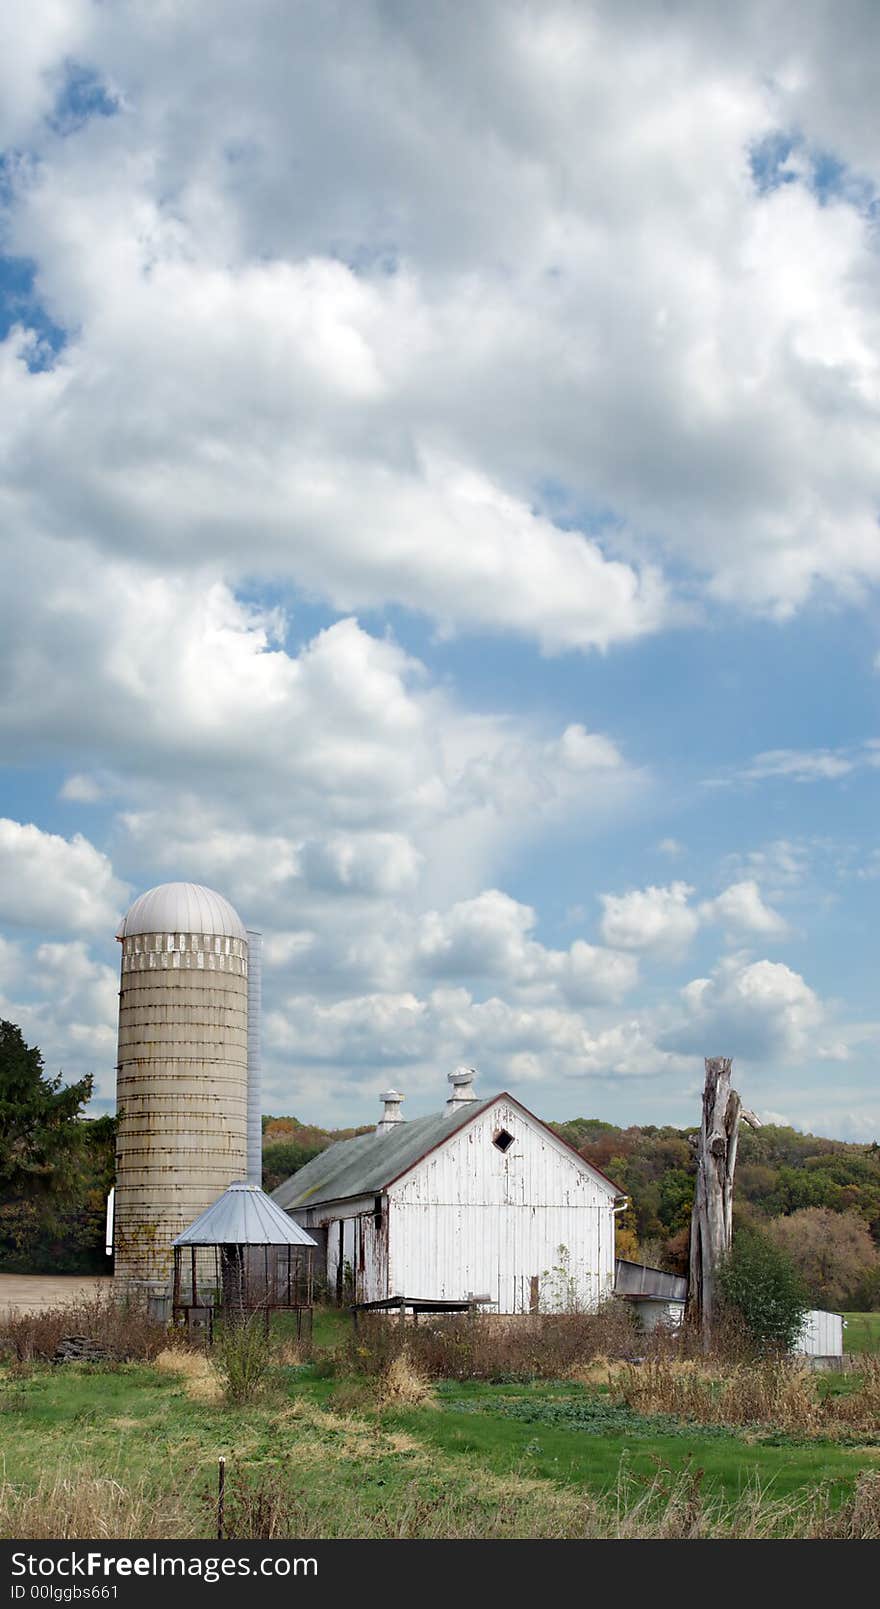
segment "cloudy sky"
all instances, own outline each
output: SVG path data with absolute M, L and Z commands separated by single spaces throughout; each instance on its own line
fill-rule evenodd
M 68 1077 L 92 1069 L 101 1103 L 113 1104 L 118 916 L 143 888 L 178 877 L 218 887 L 266 937 L 266 1109 L 329 1123 L 370 1121 L 389 1082 L 404 1090 L 408 1116 L 437 1108 L 451 1067 L 475 1064 L 483 1093 L 506 1086 L 544 1116 L 682 1123 L 695 1120 L 704 1054 L 732 1054 L 743 1095 L 764 1117 L 864 1141 L 880 1132 L 877 914 L 880 909 L 880 436 L 880 125 L 875 110 L 880 11 L 873 0 L 712 6 L 680 0 L 356 0 L 6 0 L 0 20 L 0 440 L 2 444 L 0 1006 Z

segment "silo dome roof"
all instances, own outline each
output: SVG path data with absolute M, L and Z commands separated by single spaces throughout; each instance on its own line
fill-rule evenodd
M 183 932 L 230 936 L 246 940 L 246 929 L 234 908 L 222 895 L 204 886 L 185 882 L 169 882 L 155 887 L 142 894 L 133 904 L 117 929 L 117 940 L 134 934 Z

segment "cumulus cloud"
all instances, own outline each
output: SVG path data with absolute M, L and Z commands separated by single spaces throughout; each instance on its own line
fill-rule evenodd
M 733 939 L 756 935 L 768 940 L 783 938 L 789 929 L 785 919 L 763 899 L 758 882 L 752 877 L 730 884 L 716 897 L 693 906 L 690 901 L 696 890 L 682 881 L 659 887 L 654 885 L 620 895 L 602 894 L 600 900 L 603 907 L 601 930 L 606 943 L 623 950 L 642 951 L 668 961 L 675 961 L 684 954 L 701 926 L 721 924 Z
M 856 182 L 822 192 L 814 152 L 831 136 L 846 160 L 878 160 L 857 96 L 844 95 L 821 6 L 792 33 L 756 5 L 723 21 L 684 11 L 642 28 L 635 8 L 480 7 L 450 31 L 424 16 L 365 5 L 342 28 L 332 6 L 306 18 L 263 0 L 246 17 L 230 3 L 109 19 L 103 6 L 56 7 L 38 48 L 22 7 L 11 12 L 9 60 L 24 61 L 17 119 L 24 156 L 12 175 L 8 249 L 36 262 L 39 297 L 71 338 L 53 370 L 34 372 L 27 337 L 12 335 L 5 351 L 10 440 L 6 479 L 9 514 L 26 528 L 199 569 L 209 549 L 232 572 L 287 574 L 346 612 L 394 600 L 454 627 L 527 633 L 549 650 L 608 645 L 663 627 L 679 607 L 662 575 L 670 555 L 725 604 L 788 615 L 821 586 L 854 598 L 879 575 L 874 415 L 879 394 L 869 198 Z M 38 120 L 50 86 L 60 89 L 72 52 L 94 76 L 117 115 Z M 868 58 L 878 23 L 868 7 L 859 18 Z
M 19 1024 L 28 1042 L 39 1046 L 49 1076 L 59 1072 L 71 1079 L 90 1071 L 95 1077 L 95 1095 L 104 1102 L 115 1096 L 115 1069 L 119 979 L 116 969 L 95 958 L 83 940 L 43 942 L 27 953 L 22 948 L 13 956 L 0 944 L 0 1015 Z
M 76 803 L 95 803 L 104 796 L 104 789 L 97 778 L 81 773 L 75 773 L 66 778 L 59 792 L 59 798 Z
M 128 886 L 115 877 L 109 858 L 78 833 L 69 840 L 43 831 L 35 825 L 0 818 L 0 918 L 13 925 L 52 932 L 95 933 L 113 931 L 128 894 Z
M 498 890 L 488 890 L 473 899 L 456 904 L 445 912 L 429 911 L 419 921 L 413 959 L 418 968 L 434 977 L 491 978 L 525 990 L 558 990 L 569 1003 L 584 1004 L 617 1002 L 637 984 L 638 965 L 632 956 L 576 940 L 567 951 L 550 950 L 530 937 L 537 920 L 535 911 Z
M 721 962 L 712 976 L 694 979 L 680 991 L 684 1018 L 659 1036 L 659 1043 L 680 1053 L 733 1054 L 750 1061 L 761 1061 L 779 1057 L 794 1061 L 809 1049 L 825 1018 L 825 1008 L 803 977 L 785 964 L 764 959 L 755 961 L 733 956 Z
M 14 150 L 42 133 L 41 122 L 51 111 L 57 95 L 65 61 L 74 56 L 89 37 L 94 20 L 88 0 L 43 0 L 38 27 L 34 26 L 34 14 L 27 0 L 8 0 L 0 15 L 0 149 Z
M 312 887 L 354 891 L 366 894 L 393 895 L 409 892 L 417 886 L 420 878 L 423 857 L 408 838 L 400 833 L 365 833 L 356 837 L 351 834 L 337 834 L 322 840 L 307 840 L 302 847 L 301 858 L 304 877 Z
M 271 1055 L 293 1069 L 294 1091 L 311 1088 L 322 1067 L 325 1079 L 339 1082 L 342 1093 L 325 1085 L 325 1098 L 342 1099 L 367 1071 L 378 1079 L 386 1069 L 407 1070 L 407 1094 L 438 1106 L 447 1093 L 443 1091 L 444 1072 L 462 1060 L 477 1064 L 483 1089 L 592 1077 L 619 1078 L 653 1076 L 685 1065 L 675 1052 L 652 1044 L 637 1021 L 627 1021 L 592 1033 L 578 1013 L 554 1007 L 520 1007 L 495 996 L 478 1001 L 467 989 L 446 987 L 421 995 L 410 992 L 355 997 L 328 1004 L 312 996 L 292 996 L 267 1019 L 266 1032 Z
M 606 943 L 619 949 L 653 951 L 674 958 L 685 950 L 699 927 L 699 915 L 687 904 L 695 889 L 684 882 L 678 881 L 661 887 L 651 885 L 641 890 L 632 890 L 622 895 L 604 894 L 600 896 L 603 909 L 601 932 Z
M 774 902 L 796 885 L 804 860 L 797 844 L 727 868 L 728 887 L 709 899 L 683 881 L 604 894 L 599 932 L 542 944 L 537 910 L 502 891 L 512 847 L 621 816 L 651 786 L 590 708 L 559 720 L 476 708 L 403 646 L 423 632 L 522 639 L 518 653 L 609 652 L 652 634 L 742 611 L 786 619 L 819 594 L 859 606 L 880 577 L 876 419 L 880 393 L 873 189 L 880 173 L 873 67 L 877 7 L 856 6 L 859 58 L 841 48 L 835 8 L 813 5 L 796 22 L 757 0 L 730 9 L 649 7 L 481 4 L 455 21 L 428 7 L 282 8 L 274 0 L 118 10 L 85 0 L 46 0 L 39 23 L 15 0 L 1 19 L 4 248 L 34 273 L 0 357 L 5 574 L 0 579 L 0 734 L 25 765 L 49 764 L 67 807 L 119 800 L 105 855 L 90 843 L 7 822 L 6 912 L 58 943 L 110 930 L 131 882 L 190 875 L 221 886 L 264 929 L 276 1090 L 295 1063 L 306 1095 L 325 1098 L 324 1076 L 407 1058 L 425 1079 L 438 1058 L 488 1060 L 494 1081 L 644 1076 L 689 1065 L 666 1031 L 703 1049 L 714 1030 L 786 1058 L 808 1053 L 826 1007 L 787 966 L 740 956 L 691 984 L 672 1014 L 626 1006 L 642 965 L 676 963 L 701 929 L 768 945 L 787 931 Z M 41 956 L 77 1035 L 112 1062 L 104 960 L 71 946 Z M 871 745 L 761 753 L 745 779 L 842 780 L 879 762 Z M 37 990 L 30 1019 L 56 1044 L 58 1020 Z M 12 992 L 23 957 L 15 946 L 0 956 Z M 816 1055 L 850 1042 L 829 1028 Z
M 631 795 L 636 775 L 611 739 L 576 722 L 554 734 L 507 715 L 474 715 L 432 681 L 424 665 L 388 637 L 369 633 L 354 618 L 341 619 L 291 650 L 286 621 L 277 609 L 242 602 L 222 581 L 192 577 L 162 577 L 56 550 L 50 563 L 39 549 L 27 552 L 0 604 L 0 667 L 11 693 L 0 711 L 0 729 L 24 760 L 37 761 L 72 744 L 99 767 L 123 769 L 149 805 L 157 772 L 165 789 L 177 785 L 199 800 L 163 838 L 165 848 L 197 821 L 195 853 L 208 830 L 204 783 L 222 791 L 227 822 L 236 809 L 246 814 L 245 832 L 294 820 L 303 837 L 324 838 L 328 827 L 376 833 L 426 831 L 467 816 L 484 845 L 498 839 L 500 822 L 579 806 L 594 816 Z M 308 859 L 314 875 L 343 877 L 345 856 L 353 885 L 364 874 L 365 855 L 388 876 L 413 881 L 426 845 L 364 838 L 357 852 L 342 837 L 332 852 L 314 848 Z M 91 773 L 67 780 L 65 797 L 92 790 Z
M 758 883 L 753 879 L 746 879 L 729 886 L 713 900 L 705 902 L 700 906 L 700 915 L 704 921 L 713 921 L 722 924 L 736 936 L 752 934 L 770 938 L 781 938 L 789 931 L 785 919 L 763 900 Z

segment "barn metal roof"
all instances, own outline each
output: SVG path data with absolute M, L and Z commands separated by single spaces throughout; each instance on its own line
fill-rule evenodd
M 282 1183 L 272 1194 L 272 1200 L 288 1212 L 332 1201 L 381 1192 L 456 1131 L 501 1099 L 509 1101 L 546 1130 L 546 1126 L 507 1092 L 417 1119 L 401 1122 L 390 1130 L 363 1135 L 335 1143 Z M 617 1194 L 616 1187 L 601 1172 L 579 1158 L 583 1167 L 594 1173 Z M 549 1130 L 558 1143 L 568 1144 Z
M 686 1300 L 688 1285 L 687 1278 L 627 1259 L 618 1259 L 615 1263 L 615 1277 L 614 1294 L 633 1299 L 681 1301 Z
M 119 925 L 116 936 L 120 940 L 131 935 L 146 933 L 200 933 L 246 939 L 246 929 L 234 908 L 221 894 L 204 886 L 183 882 L 169 882 L 148 890 L 135 901 Z
M 233 1184 L 180 1235 L 173 1242 L 174 1246 L 238 1245 L 292 1245 L 315 1246 L 314 1240 L 278 1207 L 272 1199 L 254 1184 L 241 1181 Z

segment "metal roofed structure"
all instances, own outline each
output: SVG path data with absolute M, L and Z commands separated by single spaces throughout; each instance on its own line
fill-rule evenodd
M 116 934 L 118 940 L 135 935 L 150 933 L 197 933 L 231 937 L 247 941 L 246 928 L 231 904 L 219 893 L 202 885 L 184 882 L 169 882 L 150 889 L 136 899 L 122 920 Z
M 400 1123 L 386 1133 L 376 1132 L 337 1142 L 313 1159 L 272 1192 L 272 1200 L 288 1213 L 304 1206 L 312 1207 L 324 1202 L 368 1195 L 380 1191 L 480 1112 L 488 1108 L 496 1097 L 473 1102 L 454 1111 L 445 1111 Z
M 501 1097 L 496 1095 L 484 1100 L 475 1100 L 452 1109 L 400 1123 L 385 1133 L 376 1132 L 337 1142 L 301 1168 L 272 1192 L 272 1200 L 288 1213 L 325 1202 L 369 1195 L 386 1188 L 450 1136 L 498 1101 Z M 597 1167 L 583 1163 L 616 1191 L 617 1187 Z M 572 1150 L 567 1142 L 554 1134 L 554 1140 Z M 503 1099 L 520 1104 L 506 1092 Z
M 474 1069 L 460 1067 L 448 1076 L 454 1092 L 442 1112 L 405 1122 L 399 1118 L 400 1092 L 383 1094 L 384 1114 L 376 1131 L 335 1143 L 278 1186 L 271 1198 L 316 1238 L 316 1270 L 339 1304 L 436 1303 L 471 1306 L 479 1297 L 502 1313 L 538 1311 L 540 1304 L 558 1309 L 574 1301 L 594 1309 L 613 1287 L 614 1216 L 623 1197 L 612 1181 L 506 1091 L 483 1100 L 473 1092 Z
M 259 1186 L 245 1181 L 237 1181 L 229 1186 L 218 1199 L 199 1216 L 173 1243 L 175 1247 L 230 1245 L 276 1246 L 297 1245 L 314 1247 L 315 1243 L 312 1237 L 289 1217 Z
M 248 1181 L 236 1181 L 175 1240 L 172 1309 L 173 1322 L 185 1324 L 188 1330 L 204 1328 L 211 1336 L 216 1313 L 234 1323 L 258 1311 L 263 1313 L 267 1332 L 271 1313 L 280 1310 L 296 1312 L 296 1337 L 302 1336 L 305 1319 L 310 1333 L 313 1295 L 312 1257 L 317 1242 L 288 1216 L 256 1185 Z

